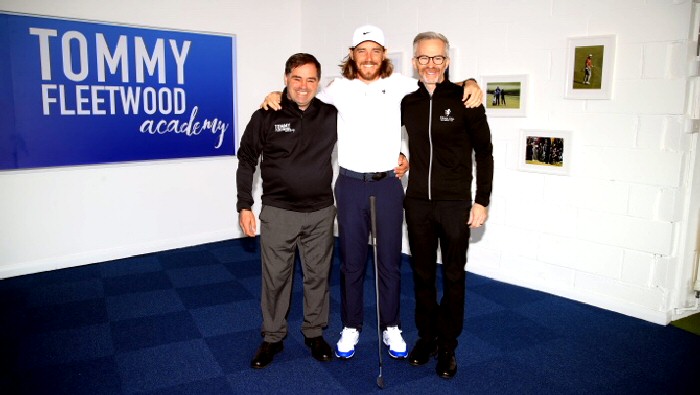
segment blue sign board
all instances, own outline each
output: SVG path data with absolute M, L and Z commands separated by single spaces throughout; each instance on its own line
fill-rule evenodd
M 93 164 L 144 160 L 229 155 L 235 155 L 236 40 L 234 36 L 134 27 L 113 24 L 0 13 L 0 170 Z

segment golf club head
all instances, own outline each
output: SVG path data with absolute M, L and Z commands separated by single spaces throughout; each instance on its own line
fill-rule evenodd
M 384 387 L 384 381 L 382 376 L 378 376 L 377 379 L 377 384 L 380 389 L 383 389 Z

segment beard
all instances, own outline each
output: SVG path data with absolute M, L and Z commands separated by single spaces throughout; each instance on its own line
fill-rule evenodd
M 433 83 L 433 84 L 441 82 L 443 75 L 440 70 L 431 70 L 431 72 L 436 72 L 433 74 L 428 74 L 426 70 L 422 74 L 421 72 L 421 76 L 424 81 L 424 83 Z
M 377 65 L 376 63 L 370 62 L 366 62 L 362 65 L 370 65 L 368 64 L 379 66 L 371 69 L 366 68 L 361 65 L 356 64 L 358 71 L 359 76 L 364 80 L 371 81 L 376 79 L 379 77 L 381 66 L 381 64 Z

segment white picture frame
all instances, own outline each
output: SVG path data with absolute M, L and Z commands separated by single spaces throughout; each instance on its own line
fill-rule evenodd
M 480 85 L 485 92 L 484 99 L 484 105 L 487 115 L 491 117 L 526 117 L 527 113 L 528 79 L 528 75 L 501 75 L 497 76 L 482 76 Z M 494 93 L 499 92 L 498 96 Z
M 450 64 L 449 65 L 447 73 L 447 79 L 454 82 L 459 81 L 459 77 L 461 74 L 459 68 L 459 48 L 455 47 L 456 46 L 451 46 L 448 55 Z
M 523 171 L 559 175 L 566 175 L 570 174 L 571 164 L 572 131 L 539 129 L 524 129 L 520 131 L 519 143 L 518 169 Z
M 696 2 L 693 5 L 693 15 L 691 31 L 690 40 L 693 46 L 692 50 L 696 61 L 700 61 L 700 3 Z
M 616 35 L 600 35 L 602 36 L 579 37 L 569 38 L 567 48 L 567 63 L 565 85 L 565 99 L 582 99 L 605 100 L 611 99 L 612 95 L 616 40 Z
M 406 72 L 404 68 L 404 56 L 403 52 L 397 51 L 399 52 L 391 52 L 387 54 L 387 56 L 391 61 L 394 67 L 394 71 L 395 71 L 403 75 L 407 75 Z

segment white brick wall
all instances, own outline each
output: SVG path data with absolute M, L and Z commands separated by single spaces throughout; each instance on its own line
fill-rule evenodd
M 642 115 L 638 117 L 638 124 L 635 148 L 646 149 L 658 149 L 662 147 L 662 141 L 664 138 L 664 128 L 666 117 L 661 115 Z
M 654 267 L 654 254 L 630 250 L 625 250 L 622 265 L 622 280 L 630 284 L 648 285 L 650 284 Z
M 655 219 L 655 214 L 659 206 L 659 201 L 661 190 L 659 187 L 640 184 L 632 184 L 629 188 L 629 197 L 627 214 L 633 217 L 652 220 Z
M 581 239 L 608 245 L 640 251 L 669 255 L 672 248 L 673 225 L 667 222 L 645 220 L 628 216 L 601 213 L 589 210 L 580 210 L 576 232 L 576 236 Z
M 575 181 L 574 193 L 572 198 L 576 206 L 580 208 L 600 211 L 615 214 L 626 214 L 629 198 L 629 184 L 616 181 L 612 181 L 587 178 L 580 178 Z
M 547 236 L 542 238 L 539 246 L 538 257 L 539 260 L 553 265 L 562 266 L 578 271 L 596 274 L 610 278 L 617 279 L 621 277 L 623 257 L 623 249 L 598 243 L 594 243 L 572 238 L 550 237 Z
M 633 183 L 674 187 L 679 187 L 681 181 L 683 153 L 665 151 L 626 149 L 614 147 L 592 147 L 574 147 L 580 150 L 575 152 L 578 160 L 575 164 L 580 175 L 588 177 Z
M 457 51 L 452 79 L 504 74 L 527 74 L 530 81 L 527 118 L 490 118 L 496 170 L 489 222 L 470 246 L 468 270 L 544 290 L 658 322 L 669 316 L 668 293 L 675 271 L 679 226 L 688 195 L 686 162 L 692 139 L 683 131 L 690 5 L 690 1 L 638 0 L 592 0 L 583 4 L 566 0 L 504 1 L 479 0 L 420 3 L 390 0 L 376 2 L 361 16 L 345 7 L 342 12 L 320 0 L 307 0 L 303 7 L 325 9 L 325 17 L 339 19 L 346 28 L 328 33 L 329 50 L 344 45 L 354 26 L 370 22 L 384 28 L 390 43 L 390 51 L 403 51 L 407 60 L 412 53 L 411 40 L 418 31 L 433 30 L 446 34 Z M 612 100 L 564 100 L 567 38 L 613 34 L 617 37 Z M 565 176 L 531 173 L 518 170 L 521 145 L 519 139 L 521 129 L 572 130 L 571 171 Z M 367 1 L 360 1 L 356 8 L 370 5 Z

